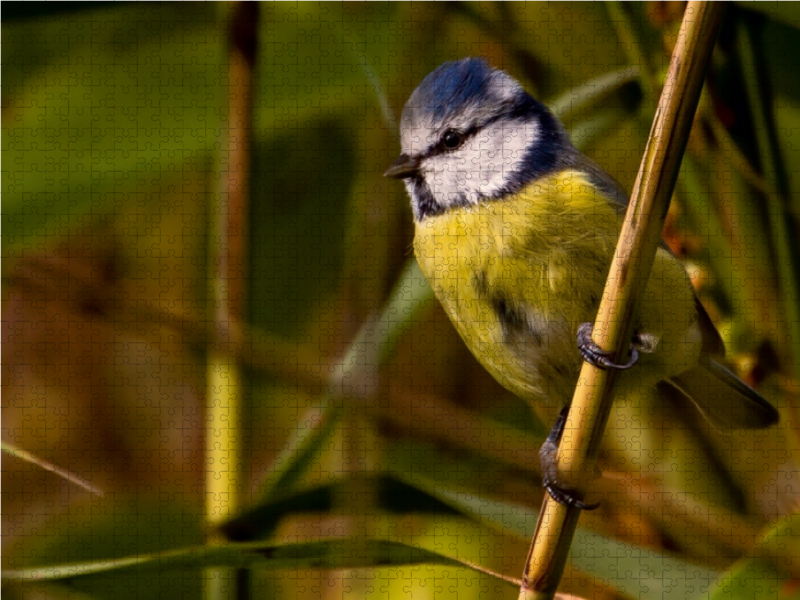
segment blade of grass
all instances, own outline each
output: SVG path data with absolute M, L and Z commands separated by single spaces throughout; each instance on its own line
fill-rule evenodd
M 655 102 L 655 95 L 657 88 L 657 82 L 646 55 L 634 33 L 636 28 L 627 9 L 622 2 L 615 0 L 604 3 L 622 46 L 626 53 L 628 65 L 637 65 L 640 69 L 640 76 L 645 97 L 643 104 L 651 107 Z
M 670 597 L 690 599 L 708 597 L 711 585 L 721 576 L 720 572 L 647 547 L 633 546 L 578 527 L 576 535 L 580 541 L 580 551 L 570 556 L 570 562 L 576 569 L 608 582 L 616 590 L 629 597 Z M 461 492 L 450 492 L 438 486 L 431 493 L 439 500 L 448 503 L 454 508 L 497 530 L 511 532 L 520 537 L 530 537 L 535 531 L 538 516 L 526 507 Z M 637 573 L 637 577 L 630 577 L 630 573 Z
M 642 69 L 634 65 L 604 74 L 558 97 L 550 106 L 551 110 L 557 115 L 564 126 L 571 130 L 571 124 L 590 118 L 594 118 L 600 110 L 607 107 L 612 97 L 620 93 L 628 85 L 640 81 Z M 614 107 L 617 103 L 611 103 Z
M 414 546 L 388 540 L 358 537 L 354 538 L 334 538 L 305 543 L 291 543 L 281 544 L 258 542 L 197 547 L 149 554 L 126 558 L 2 572 L 2 578 L 7 581 L 46 581 L 73 580 L 111 573 L 119 577 L 133 573 L 141 574 L 170 571 L 186 572 L 191 569 L 221 567 L 236 569 L 250 568 L 271 569 L 343 569 L 369 567 L 384 567 L 415 564 L 432 564 L 471 568 L 483 572 L 487 571 L 469 563 Z
M 341 419 L 342 399 L 349 397 L 363 397 L 368 381 L 375 381 L 374 372 L 380 364 L 388 358 L 402 335 L 413 323 L 427 302 L 433 302 L 433 294 L 415 260 L 410 260 L 406 265 L 381 315 L 364 323 L 353 341 L 346 355 L 323 384 L 329 392 L 320 399 L 320 405 L 307 413 L 308 418 L 299 423 L 288 446 L 273 463 L 274 467 L 263 489 L 264 500 L 274 497 L 275 492 L 284 492 L 297 484 Z M 314 424 L 310 429 L 306 424 L 309 420 Z
M 781 291 L 780 297 L 787 330 L 785 337 L 779 341 L 786 349 L 795 380 L 800 378 L 800 366 L 797 361 L 800 356 L 800 274 L 798 267 L 800 254 L 790 224 L 792 214 L 788 202 L 789 186 L 774 123 L 769 83 L 766 79 L 766 68 L 759 63 L 759 56 L 756 49 L 760 47 L 758 39 L 762 24 L 762 18 L 753 17 L 741 20 L 740 31 L 742 64 L 762 170 L 765 178 L 774 192 L 768 195 L 768 207 L 769 221 Z
M 19 448 L 8 442 L 3 441 L 1 445 L 3 451 L 9 455 L 24 461 L 34 464 L 47 471 L 52 472 L 72 483 L 92 493 L 103 497 L 103 491 L 81 477 L 44 460 L 37 457 L 32 453 Z

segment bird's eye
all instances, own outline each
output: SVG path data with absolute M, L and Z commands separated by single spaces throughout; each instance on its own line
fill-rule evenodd
M 442 138 L 442 142 L 445 148 L 449 150 L 452 150 L 459 147 L 463 141 L 461 134 L 456 131 L 452 130 L 447 130 L 444 134 Z

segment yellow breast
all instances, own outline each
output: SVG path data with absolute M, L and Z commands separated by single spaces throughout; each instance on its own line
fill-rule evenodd
M 452 210 L 417 223 L 414 245 L 417 259 L 435 293 L 471 351 L 498 381 L 517 395 L 538 402 L 561 405 L 569 400 L 581 360 L 574 340 L 578 324 L 594 320 L 622 221 L 610 201 L 594 188 L 581 172 L 566 171 L 533 183 L 510 198 Z M 695 320 L 693 295 L 681 265 L 665 251 L 659 251 L 651 279 L 660 280 L 658 295 L 648 286 L 641 310 L 641 325 L 657 336 L 663 336 L 663 293 L 665 285 L 681 308 L 669 310 L 678 340 Z

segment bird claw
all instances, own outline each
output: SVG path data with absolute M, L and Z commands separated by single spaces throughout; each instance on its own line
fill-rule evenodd
M 639 354 L 634 344 L 630 344 L 630 352 L 631 358 L 627 363 L 621 364 L 614 363 L 611 359 L 612 353 L 605 351 L 592 341 L 591 336 L 594 326 L 590 323 L 583 323 L 578 327 L 577 334 L 578 348 L 584 360 L 585 361 L 600 369 L 611 369 L 626 370 L 632 367 L 638 360 Z
M 539 453 L 543 477 L 543 486 L 553 500 L 567 507 L 574 507 L 584 510 L 595 510 L 601 503 L 587 504 L 575 496 L 571 490 L 561 488 L 557 483 L 558 477 L 557 454 L 559 445 L 563 432 L 569 407 L 567 404 L 560 412 Z
M 594 510 L 600 506 L 600 502 L 591 504 L 587 504 L 574 496 L 567 490 L 563 490 L 550 483 L 546 480 L 543 485 L 550 496 L 553 500 L 567 507 L 574 507 L 586 511 Z

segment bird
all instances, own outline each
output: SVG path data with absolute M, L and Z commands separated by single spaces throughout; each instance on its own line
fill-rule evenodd
M 415 226 L 413 247 L 418 264 L 452 323 L 473 355 L 501 385 L 533 406 L 562 409 L 540 453 L 545 488 L 558 503 L 592 509 L 559 479 L 555 453 L 583 359 L 601 368 L 620 368 L 613 400 L 641 398 L 665 385 L 692 402 L 716 429 L 765 428 L 778 422 L 778 412 L 769 402 L 720 363 L 724 355 L 724 344 L 694 290 L 682 264 L 663 243 L 658 248 L 648 283 L 642 292 L 627 363 L 617 365 L 591 341 L 591 333 L 629 199 L 625 189 L 603 168 L 576 149 L 558 118 L 505 71 L 491 67 L 484 59 L 471 57 L 444 63 L 427 75 L 407 100 L 400 121 L 401 155 L 386 169 L 385 176 L 403 181 L 409 197 Z

